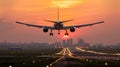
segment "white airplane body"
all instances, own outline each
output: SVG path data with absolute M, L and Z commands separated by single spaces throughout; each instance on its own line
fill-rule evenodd
M 53 35 L 52 31 L 54 30 L 58 30 L 58 34 L 60 34 L 60 30 L 65 30 L 66 31 L 65 35 L 69 35 L 67 31 L 68 29 L 72 32 L 75 32 L 75 28 L 79 28 L 83 27 L 92 26 L 97 24 L 104 23 L 104 21 L 93 23 L 80 25 L 66 26 L 65 27 L 63 23 L 71 21 L 74 21 L 72 20 L 60 21 L 59 18 L 59 8 L 58 10 L 58 20 L 57 21 L 45 20 L 43 21 L 51 22 L 55 24 L 52 26 L 45 26 L 39 25 L 29 24 L 21 22 L 16 22 L 16 23 L 28 26 L 32 27 L 41 28 L 43 29 L 43 32 L 47 33 L 49 29 L 50 31 L 50 36 L 54 36 Z

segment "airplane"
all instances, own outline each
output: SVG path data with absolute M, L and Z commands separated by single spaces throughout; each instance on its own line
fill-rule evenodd
M 50 22 L 55 24 L 52 26 L 47 26 L 37 25 L 31 24 L 20 22 L 17 21 L 16 23 L 24 25 L 31 27 L 42 28 L 43 30 L 43 32 L 47 33 L 50 29 L 50 34 L 48 35 L 53 36 L 53 32 L 51 31 L 56 30 L 58 30 L 58 34 L 60 34 L 60 30 L 65 30 L 66 31 L 65 35 L 68 36 L 69 35 L 68 30 L 68 28 L 71 32 L 75 32 L 75 28 L 79 28 L 83 27 L 92 26 L 97 24 L 104 23 L 104 21 L 102 21 L 94 23 L 87 24 L 79 25 L 68 26 L 64 26 L 63 22 L 64 23 L 69 22 L 74 20 L 69 20 L 61 21 L 59 17 L 59 10 L 58 8 L 57 17 L 57 21 L 45 20 L 44 21 Z

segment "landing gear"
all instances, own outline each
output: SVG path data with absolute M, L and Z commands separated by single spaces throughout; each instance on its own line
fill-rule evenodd
M 66 33 L 64 34 L 68 36 L 70 34 Z
M 51 30 L 49 35 L 52 36 L 53 36 L 52 29 Z
M 69 33 L 67 31 L 67 29 L 65 35 L 67 35 L 68 37 Z
M 53 33 L 48 34 L 51 36 L 53 36 Z
M 60 30 L 58 30 L 58 35 L 60 35 Z

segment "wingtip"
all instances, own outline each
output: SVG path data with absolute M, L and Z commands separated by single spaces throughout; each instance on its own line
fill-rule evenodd
M 105 23 L 103 20 L 102 23 Z
M 22 24 L 24 23 L 20 22 L 16 21 L 17 24 Z
M 16 21 L 16 23 L 22 23 L 17 21 Z
M 17 20 L 15 23 L 19 23 Z
M 102 22 L 98 22 L 101 23 L 106 23 L 104 21 L 100 21 Z

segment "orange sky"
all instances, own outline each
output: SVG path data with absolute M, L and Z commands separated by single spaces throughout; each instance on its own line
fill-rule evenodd
M 71 33 L 70 31 L 70 37 L 77 41 L 78 38 L 82 38 L 86 40 L 87 42 L 92 43 L 103 43 L 107 44 L 114 43 L 119 43 L 120 39 L 120 31 L 119 29 L 120 25 L 119 21 L 120 23 L 119 17 L 120 17 L 119 13 L 120 11 L 119 6 L 120 8 L 119 2 L 120 4 L 119 0 L 114 1 L 112 0 L 11 0 L 13 1 L 7 0 L 0 0 L 0 41 L 6 40 L 10 42 L 16 42 L 20 41 L 27 42 L 33 42 L 31 41 L 38 42 L 49 42 L 60 41 L 62 38 L 65 32 L 63 31 L 62 30 L 62 34 L 59 36 L 55 30 L 54 32 L 55 36 L 51 38 L 50 36 L 49 38 L 49 33 L 45 34 L 47 33 L 42 32 L 42 29 L 34 28 L 32 28 L 16 24 L 15 25 L 15 21 L 21 21 L 27 23 L 43 25 L 47 25 L 50 26 L 54 24 L 43 21 L 45 19 L 56 20 L 57 18 L 57 9 L 56 7 L 60 6 L 60 18 L 61 20 L 74 19 L 74 21 L 67 23 L 64 24 L 67 25 L 75 25 L 80 24 L 91 23 L 99 21 L 105 21 L 105 24 L 96 25 L 96 26 L 78 29 L 77 28 L 75 33 Z M 45 40 L 47 39 L 48 41 Z

